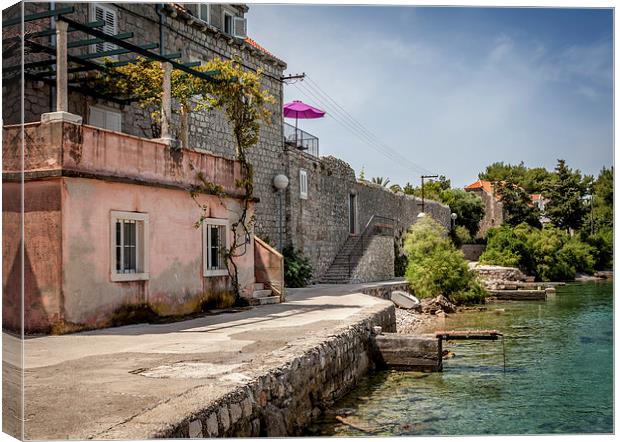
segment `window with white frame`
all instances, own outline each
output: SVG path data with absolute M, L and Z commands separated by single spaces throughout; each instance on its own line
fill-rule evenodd
M 228 245 L 228 222 L 224 219 L 218 219 L 211 218 L 203 220 L 203 248 L 204 276 L 221 276 L 228 275 L 225 253 Z
M 224 33 L 232 35 L 233 33 L 233 15 L 228 12 L 224 11 L 223 14 L 223 18 L 222 22 L 223 26 L 223 31 Z
M 114 109 L 97 106 L 89 106 L 89 116 L 88 121 L 90 125 L 105 129 L 121 132 L 122 128 L 122 113 L 119 111 Z
M 119 211 L 111 211 L 111 277 L 112 281 L 146 280 L 149 276 L 148 271 L 149 262 L 148 255 L 148 227 L 149 223 L 148 214 L 144 213 Z
M 199 4 L 199 16 L 201 20 L 207 23 L 210 23 L 210 4 L 206 3 L 203 3 Z
M 105 4 L 97 3 L 93 3 L 91 9 L 91 19 L 94 21 L 100 21 L 104 22 L 104 26 L 99 29 L 104 33 L 110 35 L 116 35 L 118 32 L 118 15 L 116 9 Z M 109 42 L 100 42 L 91 46 L 91 52 L 100 52 L 113 50 L 117 49 L 117 46 Z
M 300 169 L 299 174 L 299 182 L 300 198 L 303 199 L 307 199 L 308 197 L 308 175 L 306 170 L 304 169 Z

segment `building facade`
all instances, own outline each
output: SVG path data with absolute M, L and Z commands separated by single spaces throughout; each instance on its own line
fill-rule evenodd
M 480 197 L 484 204 L 484 216 L 480 222 L 477 237 L 483 238 L 488 230 L 493 227 L 497 227 L 503 223 L 505 216 L 505 212 L 502 201 L 501 202 L 492 182 L 485 180 L 478 180 L 464 188 L 466 191 L 474 193 Z

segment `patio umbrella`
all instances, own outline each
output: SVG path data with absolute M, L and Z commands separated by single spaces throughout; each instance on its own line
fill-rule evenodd
M 283 109 L 283 113 L 284 117 L 289 118 L 295 118 L 295 133 L 296 145 L 297 143 L 298 123 L 298 119 L 312 119 L 321 118 L 325 115 L 325 111 L 319 109 L 309 105 L 299 100 L 295 100 L 291 102 L 284 105 Z

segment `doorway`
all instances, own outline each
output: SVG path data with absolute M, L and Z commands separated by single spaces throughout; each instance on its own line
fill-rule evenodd
M 349 194 L 349 234 L 357 234 L 357 196 L 354 194 Z

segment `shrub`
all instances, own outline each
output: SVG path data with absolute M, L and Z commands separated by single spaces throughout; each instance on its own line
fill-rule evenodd
M 455 246 L 455 247 L 459 247 L 465 244 L 470 244 L 474 241 L 469 231 L 466 227 L 462 226 L 457 226 L 450 232 L 450 236 Z
M 411 228 L 405 240 L 405 250 L 408 261 L 405 277 L 419 298 L 433 297 L 442 294 L 457 303 L 483 301 L 486 293 L 475 278 L 474 274 L 470 271 L 461 251 L 456 249 L 448 238 L 445 229 L 430 217 L 426 217 L 417 221 Z
M 588 244 L 579 240 L 578 237 L 572 237 L 563 230 L 549 226 L 542 229 L 534 228 L 525 224 L 513 228 L 506 225 L 490 230 L 487 236 L 487 248 L 480 258 L 480 263 L 495 265 L 518 267 L 526 273 L 535 276 L 538 280 L 547 281 L 555 281 L 572 280 L 577 272 L 592 273 L 595 265 L 596 250 Z
M 407 264 L 407 259 L 406 255 L 402 252 L 396 239 L 394 242 L 394 273 L 395 277 L 401 277 L 405 275 Z
M 613 268 L 613 228 L 606 227 L 596 232 L 592 235 L 587 235 L 584 240 L 593 248 L 594 268 L 600 270 L 610 269 Z
M 292 288 L 305 287 L 308 283 L 312 276 L 312 267 L 308 259 L 303 255 L 301 251 L 295 249 L 292 245 L 288 245 L 283 249 L 284 263 L 284 273 L 285 285 Z

